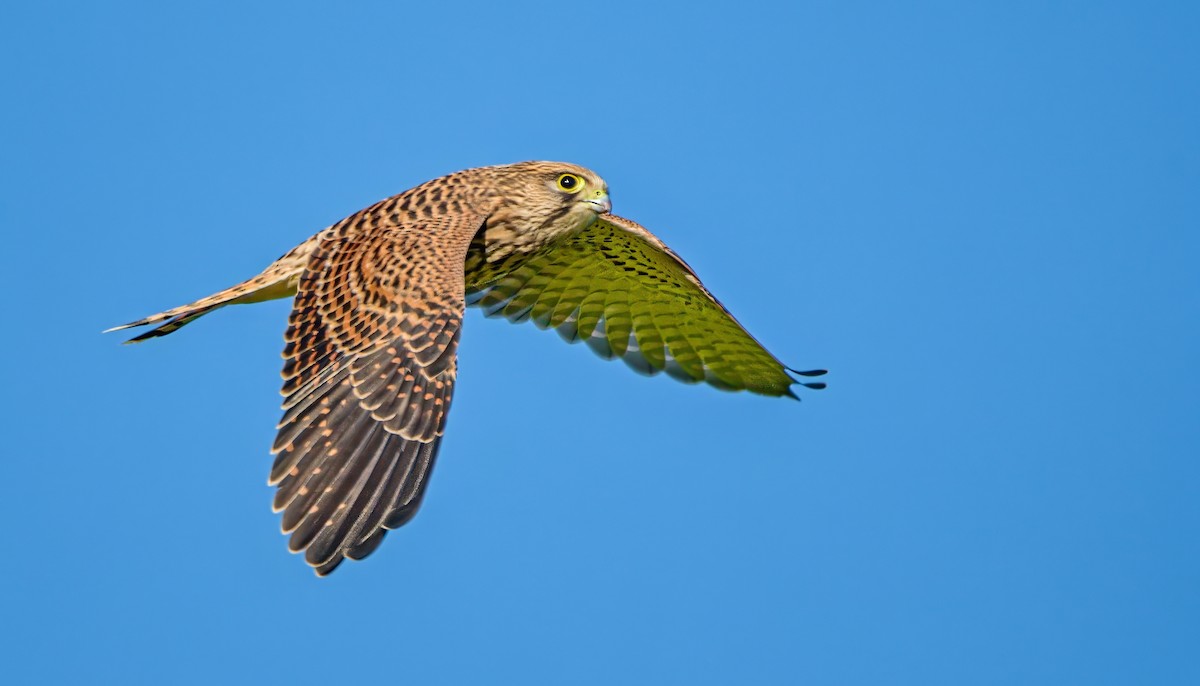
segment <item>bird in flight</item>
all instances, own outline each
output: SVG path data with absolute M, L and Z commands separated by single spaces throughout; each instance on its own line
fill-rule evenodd
M 618 357 L 645 375 L 662 372 L 688 383 L 705 382 L 719 388 L 795 398 L 794 383 L 818 390 L 826 384 L 796 379 L 823 375 L 825 370 L 797 371 L 784 366 L 745 330 L 699 280 L 690 267 L 653 234 L 632 221 L 613 215 L 606 182 L 591 170 L 564 162 L 528 162 L 460 171 L 435 179 L 357 212 L 312 236 L 250 279 L 205 298 L 112 329 L 158 325 L 127 342 L 133 343 L 165 335 L 222 306 L 294 297 L 285 337 L 281 416 L 268 483 L 277 487 L 273 504 L 293 552 L 302 552 L 319 577 L 331 573 L 345 558 L 360 560 L 376 550 L 388 531 L 409 522 L 420 505 L 443 433 L 456 377 L 456 351 L 466 305 L 480 306 L 486 314 L 553 329 L 570 342 L 582 341 L 603 358 Z

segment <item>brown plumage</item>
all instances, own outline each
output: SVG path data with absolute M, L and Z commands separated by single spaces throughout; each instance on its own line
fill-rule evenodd
M 530 162 L 462 171 L 436 179 L 357 212 L 313 236 L 252 279 L 208 297 L 113 329 L 159 324 L 129 343 L 167 334 L 220 306 L 296 296 L 285 339 L 282 393 L 285 397 L 269 482 L 278 487 L 274 502 L 292 551 L 302 551 L 319 576 L 328 574 L 346 558 L 360 559 L 373 552 L 389 529 L 405 524 L 418 509 L 443 433 L 456 375 L 456 351 L 465 305 L 478 303 L 489 314 L 557 329 L 568 341 L 583 340 L 603 357 L 620 357 L 643 374 L 663 371 L 686 382 L 704 381 L 721 388 L 795 397 L 789 386 L 798 381 L 735 321 L 682 260 L 639 224 L 611 215 L 605 181 L 587 169 L 564 163 Z M 814 377 L 824 371 L 793 372 Z

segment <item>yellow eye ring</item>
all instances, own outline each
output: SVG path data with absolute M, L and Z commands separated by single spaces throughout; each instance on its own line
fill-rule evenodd
M 564 173 L 559 176 L 557 180 L 557 187 L 561 190 L 567 193 L 577 193 L 583 189 L 585 185 L 585 180 L 576 174 Z

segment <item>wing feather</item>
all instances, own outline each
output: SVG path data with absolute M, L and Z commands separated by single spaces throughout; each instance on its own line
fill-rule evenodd
M 649 374 L 663 372 L 684 382 L 705 382 L 722 389 L 746 390 L 770 396 L 793 395 L 790 386 L 799 382 L 788 373 L 789 369 L 757 342 L 699 280 L 692 269 L 654 235 L 634 222 L 611 215 L 603 215 L 582 231 L 554 242 L 488 283 L 467 273 L 467 302 L 480 305 L 488 316 L 504 317 L 514 322 L 531 319 L 541 328 L 555 328 L 567 342 L 582 341 L 604 358 L 621 357 L 632 369 Z
M 278 486 L 274 503 L 292 551 L 301 552 L 320 576 L 332 572 L 346 557 L 361 559 L 377 548 L 387 530 L 408 521 L 419 506 L 444 428 L 456 375 L 456 354 L 464 305 L 463 264 L 467 247 L 480 221 L 473 217 L 434 218 L 407 225 L 335 226 L 320 240 L 299 283 L 284 349 L 283 414 L 273 449 L 277 454 L 269 482 Z

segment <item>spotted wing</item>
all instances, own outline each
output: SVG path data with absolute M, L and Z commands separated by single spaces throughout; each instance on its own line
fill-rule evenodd
M 467 274 L 467 303 L 482 307 L 489 316 L 501 316 L 516 322 L 528 319 L 541 328 L 554 328 L 569 342 L 582 341 L 607 360 L 618 356 L 637 371 L 648 374 L 663 372 L 686 383 L 704 382 L 727 390 L 748 390 L 768 396 L 794 395 L 790 386 L 798 382 L 786 367 L 757 342 L 704 286 L 687 264 L 651 233 L 634 222 L 611 215 L 602 215 L 584 231 L 556 242 L 522 262 L 519 266 L 497 278 Z M 794 372 L 808 377 L 823 374 L 822 370 Z M 804 383 L 811 388 L 823 388 L 823 383 Z M 486 249 L 477 242 L 473 250 Z
M 419 506 L 441 439 L 456 376 L 456 352 L 463 311 L 463 257 L 469 237 L 458 250 L 441 242 L 453 234 L 471 235 L 474 226 L 460 231 L 444 222 L 428 221 L 420 225 L 369 230 L 335 230 L 321 242 L 300 279 L 286 337 L 282 417 L 273 450 L 276 455 L 269 482 L 278 486 L 274 502 L 292 551 L 302 551 L 319 576 L 330 573 L 345 558 L 360 559 L 373 552 L 388 530 L 408 522 Z

